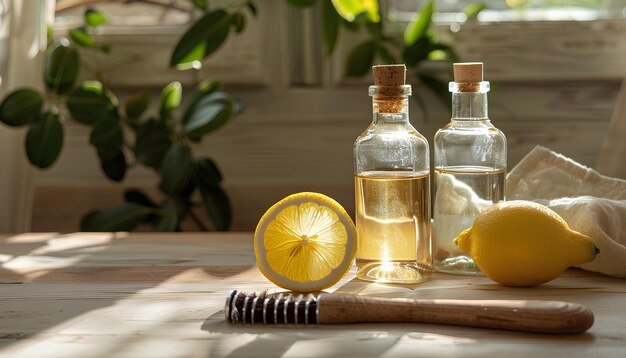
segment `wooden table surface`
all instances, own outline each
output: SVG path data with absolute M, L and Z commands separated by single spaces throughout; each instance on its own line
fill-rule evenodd
M 563 300 L 584 304 L 595 313 L 596 323 L 586 334 L 574 336 L 556 336 L 426 324 L 377 324 L 326 326 L 234 326 L 225 322 L 222 311 L 226 294 L 231 289 L 252 291 L 279 290 L 261 275 L 254 263 L 251 233 L 199 234 L 90 234 L 78 233 L 69 235 L 47 234 L 0 235 L 0 357 L 238 357 L 242 356 L 327 357 L 417 356 L 432 357 L 503 357 L 626 357 L 626 281 L 580 271 L 570 271 L 551 283 L 536 288 L 505 288 L 485 278 L 435 274 L 431 281 L 410 287 L 363 283 L 355 279 L 353 270 L 329 291 L 388 297 L 479 299 L 536 299 Z

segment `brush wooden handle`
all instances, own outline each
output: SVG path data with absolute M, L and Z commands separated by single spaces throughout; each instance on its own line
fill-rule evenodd
M 383 298 L 336 294 L 320 294 L 318 303 L 319 324 L 328 324 L 378 322 L 412 322 L 454 325 L 559 334 L 571 334 L 582 333 L 592 326 L 594 319 L 593 313 L 583 306 L 575 303 L 555 301 L 495 300 L 446 300 Z

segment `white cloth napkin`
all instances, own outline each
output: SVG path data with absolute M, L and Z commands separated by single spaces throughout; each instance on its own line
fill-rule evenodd
M 618 277 L 626 278 L 626 180 L 607 177 L 570 159 L 538 145 L 507 175 L 506 200 L 528 200 L 537 202 L 549 207 L 560 215 L 572 229 L 590 236 L 600 252 L 592 262 L 578 266 L 583 269 Z

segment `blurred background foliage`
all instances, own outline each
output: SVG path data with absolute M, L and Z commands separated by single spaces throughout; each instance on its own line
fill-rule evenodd
M 94 51 L 106 54 L 112 49 L 108 44 L 98 42 L 92 35 L 95 29 L 107 23 L 107 15 L 94 8 L 88 8 L 83 15 L 83 25 L 71 29 L 63 36 L 54 39 L 50 29 L 43 73 L 45 91 L 21 87 L 7 94 L 0 105 L 0 121 L 10 127 L 27 127 L 25 148 L 28 159 L 33 166 L 42 169 L 50 168 L 60 155 L 63 146 L 66 121 L 71 120 L 90 128 L 89 142 L 97 153 L 103 174 L 112 181 L 123 181 L 128 170 L 138 165 L 150 168 L 159 176 L 158 189 L 162 195 L 159 201 L 136 189 L 127 189 L 122 204 L 89 212 L 82 219 L 80 225 L 82 231 L 132 231 L 144 223 L 159 231 L 178 231 L 182 221 L 188 217 L 195 222 L 200 230 L 228 230 L 232 220 L 231 204 L 221 185 L 222 176 L 218 166 L 211 157 L 195 157 L 193 143 L 218 130 L 243 109 L 228 93 L 220 90 L 220 83 L 209 79 L 202 81 L 184 102 L 181 83 L 175 81 L 164 86 L 157 101 L 147 89 L 120 101 L 104 77 L 78 82 L 82 51 Z M 381 8 L 377 0 L 284 0 L 291 5 L 300 8 L 320 6 L 321 34 L 327 55 L 332 56 L 342 31 L 361 32 L 366 35 L 363 41 L 353 45 L 345 62 L 345 77 L 359 77 L 367 74 L 374 63 L 405 63 L 413 80 L 422 83 L 448 105 L 447 82 L 429 74 L 421 65 L 430 60 L 456 61 L 457 57 L 451 45 L 441 42 L 431 30 L 435 1 L 426 1 L 405 28 L 398 27 Z M 253 0 L 228 2 L 215 7 L 207 0 L 189 0 L 195 18 L 173 48 L 169 62 L 170 66 L 182 70 L 199 70 L 204 60 L 219 50 L 229 37 L 245 32 L 247 22 L 257 17 L 257 6 Z M 463 10 L 468 19 L 474 19 L 486 6 L 481 3 L 472 3 Z M 204 209 L 213 225 L 206 226 L 194 212 L 195 207 Z M 416 98 L 424 109 L 421 97 L 416 93 Z

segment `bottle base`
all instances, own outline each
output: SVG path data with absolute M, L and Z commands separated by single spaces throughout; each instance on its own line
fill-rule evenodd
M 435 260 L 434 267 L 437 272 L 452 274 L 462 275 L 485 276 L 476 265 L 470 257 L 464 256 L 458 256 L 456 257 L 451 257 L 444 260 L 439 261 Z
M 356 275 L 358 279 L 370 282 L 380 283 L 403 284 L 415 284 L 424 282 L 430 279 L 432 275 L 432 267 L 419 264 L 414 261 L 397 261 L 389 262 L 379 261 L 359 260 L 357 263 L 357 271 Z

